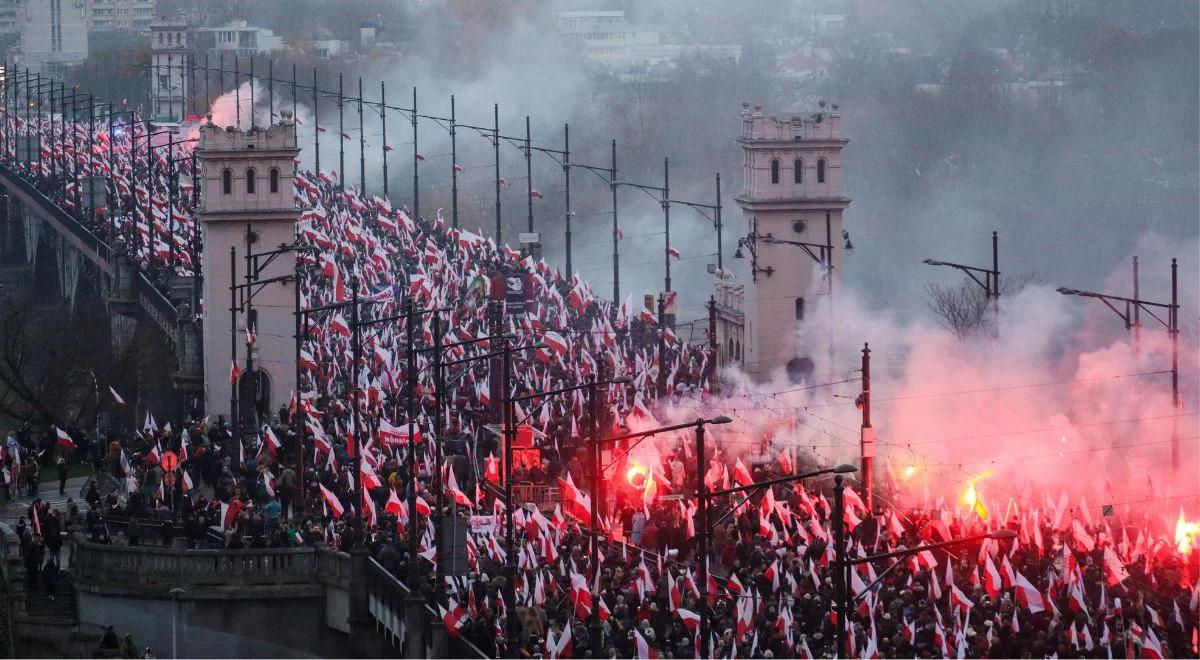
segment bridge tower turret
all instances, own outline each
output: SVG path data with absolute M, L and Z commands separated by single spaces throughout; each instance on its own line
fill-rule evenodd
M 199 217 L 203 234 L 203 335 L 205 410 L 213 418 L 222 413 L 232 422 L 232 370 L 235 359 L 242 372 L 237 393 L 243 424 L 254 418 L 251 413 L 268 414 L 288 398 L 295 387 L 294 316 L 295 300 L 294 279 L 247 288 L 254 295 L 250 305 L 235 309 L 230 286 L 247 284 L 248 255 L 270 252 L 295 242 L 295 226 L 299 213 L 294 200 L 295 160 L 299 153 L 295 124 L 288 111 L 279 122 L 265 128 L 256 126 L 244 131 L 234 127 L 218 127 L 210 119 L 201 127 L 198 154 L 202 169 Z M 288 252 L 268 262 L 262 259 L 254 279 L 259 282 L 295 274 L 294 256 Z M 250 349 L 247 324 L 256 336 Z

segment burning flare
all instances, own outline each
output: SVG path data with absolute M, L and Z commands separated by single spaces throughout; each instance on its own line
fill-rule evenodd
M 989 513 L 981 498 L 978 495 L 976 491 L 976 484 L 984 480 L 990 476 L 990 471 L 986 470 L 972 477 L 967 481 L 967 487 L 962 496 L 962 502 L 975 511 L 979 518 L 985 520 L 989 517 Z
M 1175 529 L 1175 540 L 1178 551 L 1182 554 L 1190 554 L 1197 539 L 1200 538 L 1200 520 L 1190 522 L 1186 520 L 1181 507 Z
M 645 465 L 636 461 L 631 461 L 630 466 L 626 473 L 626 481 L 634 488 L 639 490 L 644 489 L 649 472 Z

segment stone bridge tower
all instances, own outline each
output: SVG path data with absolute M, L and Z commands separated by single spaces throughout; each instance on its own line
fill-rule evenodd
M 215 419 L 220 413 L 232 420 L 231 370 L 234 358 L 244 372 L 239 389 L 239 408 L 244 412 L 269 412 L 286 403 L 295 384 L 294 318 L 295 302 L 295 280 L 279 281 L 258 286 L 251 305 L 238 309 L 234 319 L 231 284 L 247 288 L 248 254 L 263 254 L 294 243 L 298 211 L 294 199 L 295 159 L 299 153 L 295 125 L 288 111 L 280 122 L 265 128 L 255 126 L 246 131 L 213 125 L 211 118 L 200 129 L 199 157 L 203 171 L 199 214 L 203 235 L 203 283 L 204 313 L 203 336 L 206 412 Z M 295 275 L 295 255 L 286 252 L 269 263 L 262 258 L 255 282 Z M 246 329 L 248 320 L 256 338 L 250 350 Z M 252 368 L 257 380 L 249 377 Z
M 842 136 L 837 106 L 828 112 L 823 101 L 819 112 L 780 118 L 764 116 L 761 106 L 742 105 L 742 132 L 738 139 L 744 153 L 744 190 L 734 198 L 743 211 L 749 236 L 744 241 L 748 269 L 745 296 L 745 370 L 757 380 L 767 380 L 782 368 L 795 382 L 814 372 L 832 372 L 832 334 L 825 346 L 800 346 L 796 335 L 801 323 L 821 323 L 827 333 L 832 333 L 831 306 L 838 293 L 844 247 L 842 214 L 851 201 L 842 194 L 841 151 L 848 141 Z

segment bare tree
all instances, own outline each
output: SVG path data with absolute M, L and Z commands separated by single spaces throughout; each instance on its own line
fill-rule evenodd
M 992 302 L 978 284 L 969 280 L 961 282 L 955 286 L 945 286 L 931 283 L 926 286 L 927 296 L 926 304 L 941 326 L 952 332 L 961 340 L 965 340 L 977 334 L 994 332 L 996 320 Z M 1018 293 L 1034 279 L 1030 276 L 1019 276 L 1005 280 L 1000 286 L 1001 297 Z
M 106 324 L 101 305 L 80 305 L 77 309 L 39 308 L 24 303 L 6 304 L 0 315 L 0 418 L 41 427 L 71 423 L 92 423 L 101 400 L 96 395 L 96 374 L 105 374 L 109 377 L 120 371 L 107 346 L 107 332 L 96 332 Z

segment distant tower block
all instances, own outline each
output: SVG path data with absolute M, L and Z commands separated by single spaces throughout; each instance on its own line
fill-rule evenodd
M 187 22 L 180 19 L 159 18 L 151 23 L 150 112 L 156 124 L 165 125 L 180 123 L 185 117 L 187 100 L 191 94 L 189 70 L 190 63 L 190 50 L 187 40 L 189 32 Z
M 744 308 L 746 345 L 743 360 L 749 374 L 761 382 L 783 369 L 794 382 L 814 372 L 831 372 L 837 365 L 825 364 L 830 361 L 832 341 L 824 332 L 815 334 L 826 339 L 823 345 L 798 345 L 796 331 L 801 323 L 815 324 L 831 333 L 829 318 L 830 288 L 835 302 L 840 286 L 843 250 L 843 212 L 851 201 L 841 193 L 841 152 L 848 140 L 842 137 L 836 104 L 830 113 L 821 101 L 821 112 L 782 118 L 764 117 L 761 106 L 742 105 L 742 132 L 738 140 L 744 151 L 744 191 L 734 198 L 743 211 L 747 233 L 757 227 L 759 236 L 770 234 L 776 239 L 832 246 L 832 282 L 827 284 L 825 268 L 799 246 L 755 240 L 758 272 L 748 272 Z M 751 254 L 745 254 L 748 271 L 751 267 Z M 812 253 L 819 257 L 822 251 L 813 248 Z
M 198 151 L 202 169 L 202 194 L 199 215 L 203 233 L 204 359 L 206 410 L 215 419 L 219 413 L 229 418 L 231 399 L 231 247 L 237 247 L 236 284 L 246 283 L 246 254 L 268 252 L 293 243 L 299 211 L 294 202 L 295 159 L 299 153 L 295 125 L 288 111 L 279 123 L 265 128 L 255 127 L 245 131 L 219 127 L 210 121 L 201 127 Z M 252 399 L 260 413 L 268 413 L 287 400 L 295 384 L 294 320 L 295 294 L 293 281 L 268 284 L 255 294 L 250 321 L 257 331 L 252 364 L 259 377 L 257 387 L 251 387 L 248 375 L 243 375 L 238 407 L 244 412 Z M 295 274 L 294 256 L 284 253 L 259 273 L 258 281 Z M 239 366 L 246 370 L 246 313 L 239 313 L 236 340 Z

